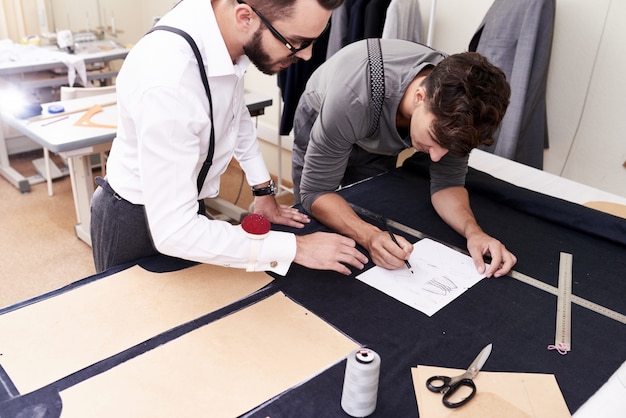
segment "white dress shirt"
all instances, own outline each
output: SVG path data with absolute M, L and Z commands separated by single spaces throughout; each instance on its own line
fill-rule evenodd
M 218 196 L 221 176 L 234 156 L 245 172 L 249 184 L 254 185 L 268 181 L 270 177 L 259 149 L 255 129 L 244 100 L 244 74 L 250 61 L 244 56 L 233 63 L 218 27 L 211 3 L 205 0 L 186 0 L 181 2 L 160 20 L 158 24 L 176 27 L 185 31 L 195 40 L 202 55 L 208 77 L 213 102 L 215 137 L 215 152 L 211 168 L 199 195 L 196 183 L 200 169 L 208 153 L 211 123 L 209 104 L 192 50 L 184 38 L 171 32 L 157 31 L 145 36 L 132 48 L 123 65 L 116 82 L 119 114 L 117 136 L 113 143 L 107 165 L 107 179 L 117 193 L 131 203 L 144 205 L 155 247 L 161 253 L 193 261 L 242 268 L 248 267 L 252 241 L 240 227 L 198 215 L 198 198 Z M 260 243 L 254 270 L 270 270 L 284 275 L 295 257 L 296 245 L 294 234 L 272 232 Z

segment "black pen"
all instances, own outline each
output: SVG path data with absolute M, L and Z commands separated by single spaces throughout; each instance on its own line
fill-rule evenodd
M 393 242 L 400 247 L 401 247 L 394 235 L 389 228 L 389 226 L 386 218 L 383 217 L 382 221 L 386 230 L 389 234 Z M 413 275 L 415 273 L 414 272 L 411 265 L 408 260 L 404 260 L 406 266 Z

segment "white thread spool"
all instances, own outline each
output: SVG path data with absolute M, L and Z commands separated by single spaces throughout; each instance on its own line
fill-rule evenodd
M 376 407 L 379 377 L 381 359 L 379 355 L 372 350 L 366 348 L 362 348 L 354 351 L 348 356 L 345 373 L 341 403 L 342 409 L 351 416 L 356 417 L 365 417 L 373 413 Z

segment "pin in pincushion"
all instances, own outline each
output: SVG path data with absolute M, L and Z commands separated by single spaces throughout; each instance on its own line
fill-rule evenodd
M 270 222 L 266 218 L 261 215 L 257 214 L 249 214 L 242 219 L 241 225 L 243 229 L 248 235 L 251 239 L 262 239 L 268 236 L 271 226 Z

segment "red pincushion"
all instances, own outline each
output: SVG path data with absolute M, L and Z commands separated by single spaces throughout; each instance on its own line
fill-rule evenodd
M 241 225 L 244 231 L 250 234 L 255 235 L 262 235 L 266 234 L 270 231 L 271 225 L 267 219 L 261 215 L 255 214 L 249 214 L 243 218 Z

